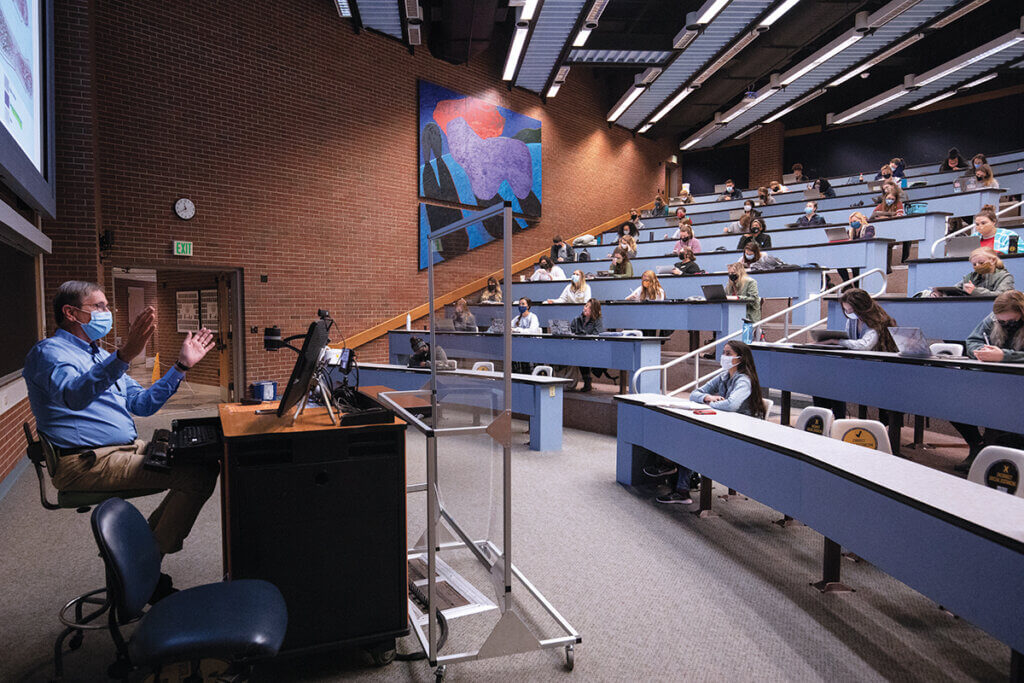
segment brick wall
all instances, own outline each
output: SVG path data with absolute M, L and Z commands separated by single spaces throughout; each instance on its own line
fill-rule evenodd
M 177 271 L 158 271 L 156 288 L 158 319 L 156 337 L 156 347 L 160 354 L 162 372 L 166 372 L 177 359 L 186 333 L 177 333 L 176 316 L 176 292 L 182 290 L 192 291 L 217 288 L 216 273 Z M 216 350 L 212 350 L 204 359 L 194 366 L 187 376 L 189 382 L 216 386 L 220 385 L 219 360 Z
M 607 126 L 603 93 L 588 71 L 580 68 L 547 106 L 531 93 L 508 89 L 499 81 L 505 47 L 493 47 L 468 65 L 454 66 L 367 31 L 357 35 L 328 2 L 225 1 L 216 3 L 104 2 L 86 14 L 87 1 L 61 3 L 57 34 L 58 64 L 75 67 L 76 82 L 58 82 L 58 121 L 76 121 L 87 132 L 92 121 L 83 96 L 95 82 L 98 142 L 94 152 L 87 144 L 60 144 L 62 217 L 47 226 L 48 234 L 76 229 L 78 218 L 95 217 L 96 229 L 115 231 L 115 245 L 105 264 L 173 269 L 172 239 L 193 240 L 196 249 L 189 266 L 242 268 L 247 379 L 286 379 L 293 358 L 262 351 L 262 328 L 277 323 L 287 335 L 303 330 L 320 306 L 328 308 L 348 335 L 425 301 L 426 274 L 417 271 L 417 78 L 423 78 L 539 119 L 544 123 L 544 214 L 537 226 L 515 237 L 514 258 L 546 248 L 553 233 L 569 234 L 591 227 L 651 198 L 663 180 L 663 161 L 672 152 L 667 141 L 650 141 Z M 446 290 L 494 268 L 500 256 L 494 243 L 438 267 L 439 287 Z M 64 239 L 50 260 L 48 285 L 63 279 L 75 245 Z M 184 195 L 196 202 L 197 216 L 187 223 L 173 216 L 173 202 Z M 95 79 L 77 56 L 88 54 L 88 22 L 95 23 Z M 100 202 L 75 187 L 98 177 Z M 380 343 L 364 349 L 363 359 L 383 358 Z
M 782 176 L 789 171 L 783 171 L 784 125 L 780 122 L 766 124 L 749 136 L 749 177 L 750 187 L 755 188 L 768 185 L 773 180 L 782 181 Z
M 30 412 L 28 399 L 26 397 L 0 415 L 0 482 L 4 479 L 25 455 L 26 444 L 22 425 L 27 419 L 32 426 L 34 434 L 35 422 Z

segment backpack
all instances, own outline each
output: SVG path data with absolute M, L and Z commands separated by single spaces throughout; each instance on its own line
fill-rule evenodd
M 576 254 L 576 258 L 577 262 L 587 262 L 591 261 L 591 256 L 588 250 L 584 248 Z

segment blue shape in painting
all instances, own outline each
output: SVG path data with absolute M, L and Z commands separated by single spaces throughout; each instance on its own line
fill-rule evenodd
M 505 201 L 511 201 L 514 212 L 535 216 L 541 213 L 542 175 L 541 121 L 474 98 L 465 96 L 431 83 L 419 81 L 419 192 L 422 197 L 484 208 Z M 459 236 L 446 236 L 438 261 L 447 259 L 500 237 L 500 216 L 476 224 Z M 430 205 L 420 205 L 420 268 L 427 267 L 426 233 L 462 218 L 461 209 Z M 527 227 L 525 221 L 517 219 L 519 228 Z

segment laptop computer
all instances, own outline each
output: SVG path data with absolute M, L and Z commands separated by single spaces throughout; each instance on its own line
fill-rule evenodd
M 662 266 L 657 266 L 656 274 L 660 276 L 663 275 L 673 275 L 674 266 L 660 265 Z
M 491 333 L 504 333 L 505 325 L 505 318 L 495 318 L 492 319 L 487 331 Z
M 435 318 L 435 331 L 454 331 L 455 329 L 453 320 L 449 318 Z
M 848 228 L 842 227 L 824 228 L 828 241 L 830 242 L 849 241 L 849 235 Z
M 552 319 L 549 322 L 549 333 L 554 336 L 571 336 L 570 322 L 568 320 Z
M 701 285 L 702 290 L 706 301 L 723 301 L 727 300 L 727 295 L 724 286 L 719 284 L 708 284 L 706 285 Z
M 809 333 L 814 342 L 824 342 L 830 340 L 837 340 L 848 339 L 849 337 L 848 333 L 844 330 L 813 330 Z
M 932 290 L 943 296 L 958 297 L 970 296 L 967 292 L 960 288 L 956 287 L 943 286 L 941 287 L 933 287 Z
M 927 357 L 931 356 L 929 345 L 920 328 L 914 327 L 887 327 L 899 351 L 899 355 L 903 356 L 920 357 Z
M 882 181 L 869 181 L 867 184 L 868 191 L 873 192 L 882 192 L 882 185 L 883 185 Z
M 744 216 L 745 212 L 742 208 L 737 209 L 731 209 L 729 212 L 729 220 L 734 221 L 740 220 Z
M 980 246 L 981 239 L 981 235 L 964 235 L 954 237 L 946 242 L 946 257 L 969 257 L 972 252 Z
M 817 188 L 811 187 L 804 190 L 804 198 L 809 199 L 816 200 L 822 198 L 820 191 Z
M 971 191 L 979 189 L 980 184 L 975 176 L 973 175 L 966 175 L 956 178 L 954 181 L 953 187 L 954 191 Z

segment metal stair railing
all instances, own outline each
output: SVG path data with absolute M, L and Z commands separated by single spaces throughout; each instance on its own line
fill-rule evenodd
M 937 240 L 932 244 L 930 252 L 932 258 L 937 258 L 936 251 L 940 245 L 954 237 L 966 234 L 975 228 L 975 223 L 972 222 L 970 225 L 964 227 Z M 997 217 L 1013 209 L 1024 205 L 1024 201 L 1020 201 L 999 210 L 996 214 Z

